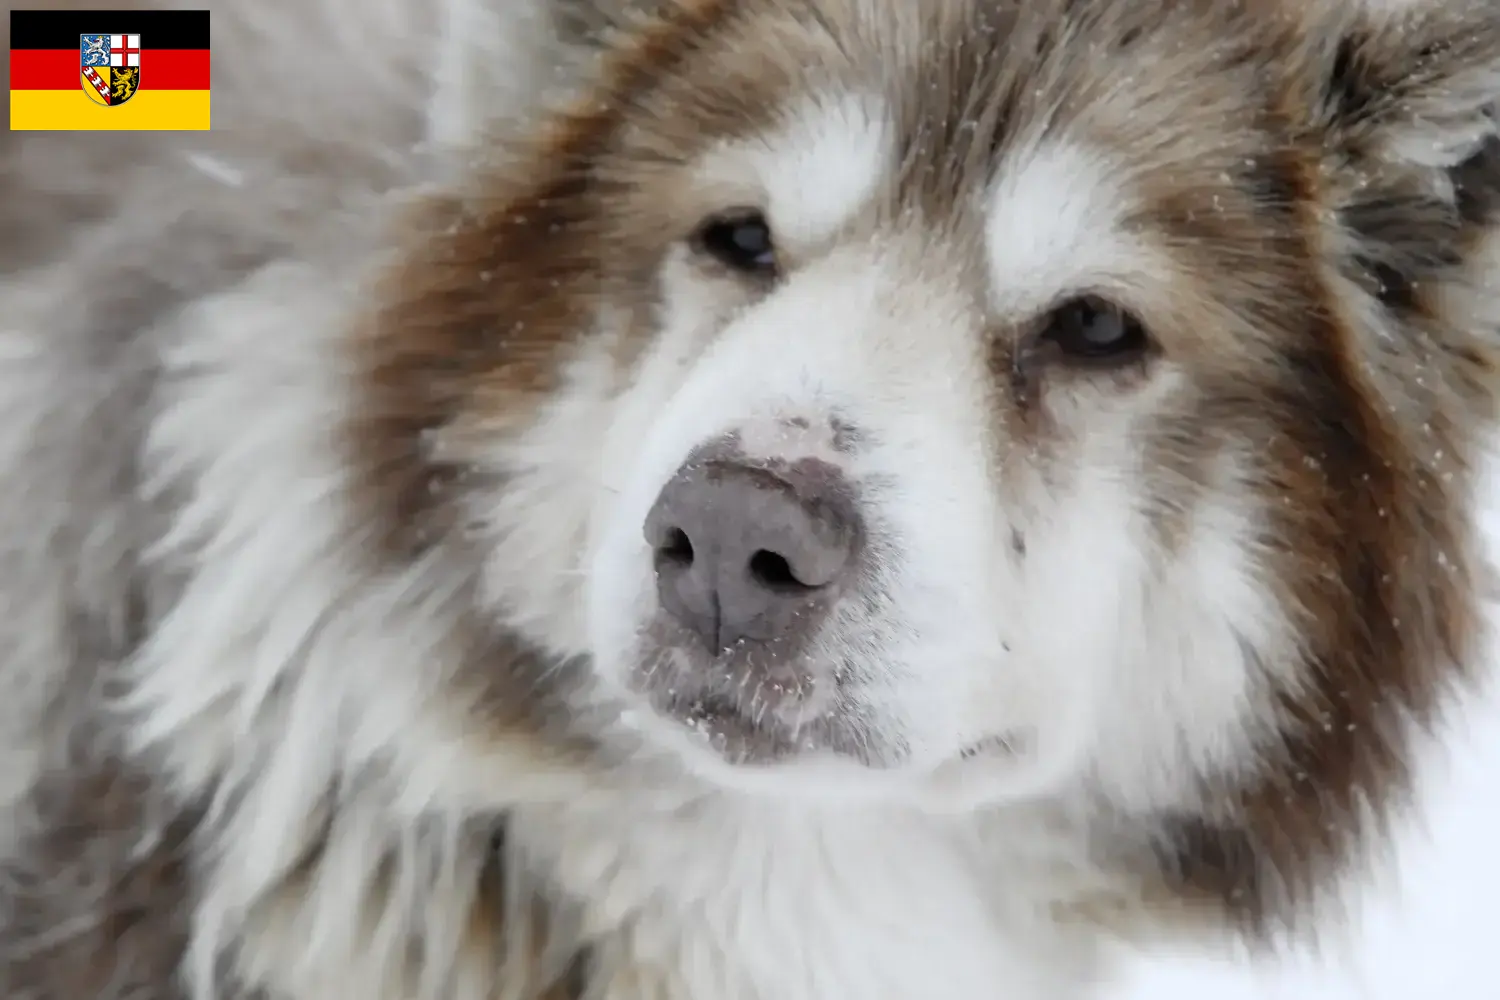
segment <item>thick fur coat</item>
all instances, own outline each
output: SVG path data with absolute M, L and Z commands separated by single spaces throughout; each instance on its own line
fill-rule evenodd
M 1104 987 L 1114 944 L 1275 938 L 1331 926 L 1409 790 L 1410 755 L 1483 668 L 1480 602 L 1492 559 L 1479 534 L 1500 377 L 1500 26 L 1489 3 L 1063 0 L 453 0 L 272 0 L 213 6 L 214 130 L 205 134 L 19 134 L 0 139 L 0 646 L 0 994 L 12 1000 L 776 1000 L 1085 997 Z M 847 580 L 788 647 L 697 649 L 661 597 L 670 549 L 642 535 L 664 491 L 704 456 L 803 488 L 828 476 L 858 538 Z

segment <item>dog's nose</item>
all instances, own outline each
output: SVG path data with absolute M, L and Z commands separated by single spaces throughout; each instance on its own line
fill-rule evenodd
M 851 568 L 858 528 L 837 471 L 820 463 L 812 475 L 783 475 L 737 462 L 688 463 L 662 490 L 645 522 L 646 539 L 653 549 L 659 599 L 664 610 L 698 635 L 714 654 L 746 642 L 793 640 L 811 634 L 826 614 Z

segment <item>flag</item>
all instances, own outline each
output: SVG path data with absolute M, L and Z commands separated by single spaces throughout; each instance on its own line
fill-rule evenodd
M 208 130 L 210 122 L 209 12 L 205 10 L 39 11 L 10 11 L 10 129 L 16 130 Z

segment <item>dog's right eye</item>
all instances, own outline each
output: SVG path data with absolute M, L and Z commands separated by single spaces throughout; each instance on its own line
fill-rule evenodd
M 777 265 L 776 250 L 769 224 L 762 212 L 751 209 L 739 209 L 715 215 L 701 225 L 694 239 L 695 247 L 724 266 L 741 273 L 759 276 L 774 274 Z
M 1068 362 L 1091 365 L 1122 365 L 1138 360 L 1149 351 L 1151 344 L 1150 336 L 1138 319 L 1118 306 L 1092 296 L 1085 296 L 1068 302 L 1052 311 L 1042 335 Z

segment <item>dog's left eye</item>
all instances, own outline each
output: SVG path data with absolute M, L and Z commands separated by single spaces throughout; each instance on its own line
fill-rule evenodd
M 770 226 L 763 213 L 752 209 L 740 209 L 719 214 L 709 218 L 699 228 L 693 243 L 699 250 L 734 271 L 756 275 L 772 274 L 776 267 L 776 250 Z
M 1062 354 L 1065 360 L 1096 364 L 1122 364 L 1137 359 L 1146 353 L 1150 346 L 1150 338 L 1141 322 L 1118 306 L 1093 296 L 1087 296 L 1069 301 L 1053 311 L 1047 319 L 1042 338 Z

